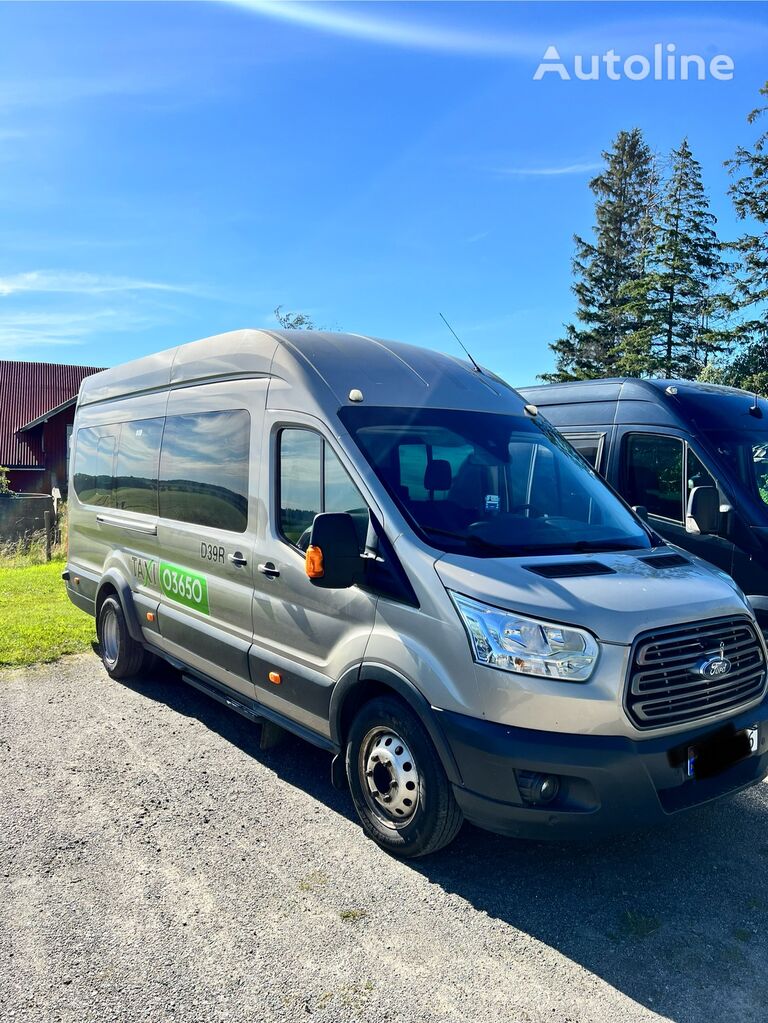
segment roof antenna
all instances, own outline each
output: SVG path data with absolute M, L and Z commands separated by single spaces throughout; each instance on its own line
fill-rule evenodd
M 749 409 L 749 414 L 757 418 L 762 418 L 763 414 L 761 407 L 759 405 L 759 397 L 756 391 L 754 394 L 754 403 Z
M 440 311 L 439 315 L 461 347 L 464 351 L 478 373 L 482 374 L 482 369 L 475 360 L 442 313 Z

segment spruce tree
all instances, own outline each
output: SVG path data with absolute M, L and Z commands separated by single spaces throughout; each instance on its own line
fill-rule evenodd
M 645 338 L 651 340 L 645 352 L 646 362 L 640 372 L 688 378 L 695 377 L 710 360 L 713 353 L 722 350 L 727 336 L 716 328 L 722 304 L 716 288 L 725 268 L 722 258 L 722 247 L 715 231 L 716 217 L 710 212 L 708 199 L 702 182 L 701 167 L 685 138 L 680 146 L 671 153 L 670 168 L 659 209 L 657 239 L 646 266 L 647 276 L 641 283 L 647 304 L 648 317 Z
M 594 237 L 592 242 L 575 235 L 576 254 L 572 263 L 576 281 L 572 288 L 578 302 L 575 324 L 567 325 L 566 336 L 550 346 L 556 355 L 556 372 L 543 376 L 545 380 L 554 381 L 605 376 L 619 371 L 627 343 L 636 344 L 644 317 L 640 293 L 631 293 L 631 286 L 644 277 L 644 256 L 652 246 L 655 232 L 654 206 L 657 199 L 658 179 L 653 156 L 639 128 L 618 133 L 611 150 L 602 153 L 606 163 L 604 171 L 589 183 L 596 198 Z
M 768 131 L 764 131 L 755 141 L 752 148 L 738 147 L 734 157 L 725 163 L 733 179 L 729 190 L 738 218 L 752 226 L 731 247 L 737 254 L 740 263 L 736 297 L 739 307 L 751 314 L 740 327 L 740 334 L 753 361 L 763 365 L 766 361 L 764 350 L 768 343 Z M 748 123 L 755 124 L 768 110 L 768 105 L 754 109 L 748 116 Z M 768 97 L 768 81 L 760 91 L 761 96 Z

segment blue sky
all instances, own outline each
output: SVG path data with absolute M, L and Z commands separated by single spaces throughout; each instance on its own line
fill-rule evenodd
M 574 312 L 570 271 L 573 232 L 589 232 L 593 208 L 588 182 L 616 131 L 638 125 L 662 155 L 687 135 L 704 174 L 723 237 L 737 233 L 722 162 L 756 135 L 745 119 L 768 75 L 768 5 L 761 3 L 423 3 L 268 4 L 244 3 L 7 3 L 0 6 L 0 357 L 110 365 L 188 340 L 241 326 L 273 326 L 275 305 L 310 313 L 320 324 L 457 351 L 437 313 L 444 312 L 477 359 L 521 386 L 553 364 L 547 346 Z M 546 47 L 555 44 L 566 62 L 575 54 L 649 53 L 655 42 L 674 43 L 678 52 L 731 55 L 736 65 L 733 81 L 564 81 L 552 74 L 532 80 Z

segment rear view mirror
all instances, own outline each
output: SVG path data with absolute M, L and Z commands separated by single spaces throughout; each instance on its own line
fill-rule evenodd
M 686 517 L 686 531 L 690 533 L 704 535 L 714 534 L 718 532 L 720 521 L 720 504 L 719 493 L 715 487 L 701 486 L 692 488 L 689 496 Z
M 363 566 L 357 533 L 352 515 L 345 513 L 321 513 L 316 516 L 313 523 L 305 560 L 306 574 L 313 584 L 321 588 L 337 589 L 350 587 L 360 580 Z
M 646 506 L 640 505 L 632 506 L 632 510 L 636 515 L 639 518 L 646 523 L 648 522 L 648 510 Z

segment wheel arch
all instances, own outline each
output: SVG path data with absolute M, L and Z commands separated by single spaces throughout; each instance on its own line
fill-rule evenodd
M 418 717 L 426 729 L 437 752 L 449 781 L 454 784 L 461 784 L 462 780 L 455 758 L 438 722 L 436 713 L 427 699 L 410 679 L 388 666 L 374 663 L 364 663 L 358 668 L 346 672 L 334 687 L 330 703 L 329 722 L 332 740 L 340 749 L 344 748 L 351 723 L 356 713 L 364 704 L 381 695 L 394 695 L 407 705 Z
M 109 569 L 100 580 L 95 599 L 95 616 L 97 621 L 104 600 L 109 596 L 114 595 L 119 600 L 131 638 L 143 644 L 143 637 L 129 584 L 121 573 L 115 569 Z

